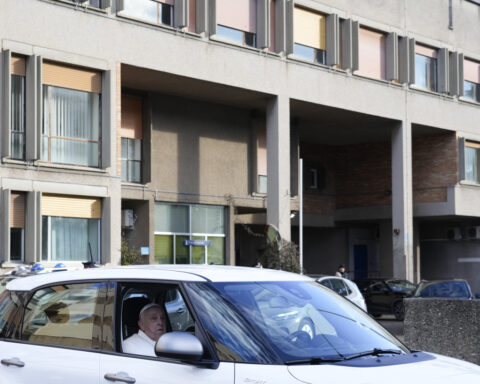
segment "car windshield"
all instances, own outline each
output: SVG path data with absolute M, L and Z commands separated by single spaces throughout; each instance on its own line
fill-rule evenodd
M 406 280 L 387 280 L 386 282 L 393 291 L 400 292 L 404 292 L 413 291 L 416 287 L 416 285 Z
M 338 361 L 368 351 L 388 350 L 394 353 L 409 353 L 408 349 L 355 305 L 333 293 L 328 289 L 314 282 L 301 281 L 277 282 L 194 283 L 188 285 L 189 294 L 200 318 L 216 348 L 221 360 L 228 360 L 261 363 L 288 363 L 310 359 Z

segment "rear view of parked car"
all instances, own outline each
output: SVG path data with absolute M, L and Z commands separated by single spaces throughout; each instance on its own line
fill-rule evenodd
M 407 280 L 378 278 L 369 278 L 356 281 L 356 282 L 365 298 L 367 305 L 368 311 L 372 316 L 377 317 L 383 314 L 393 314 L 397 320 L 403 321 L 404 317 L 404 306 L 403 299 L 412 295 L 416 287 L 417 286 Z
M 352 281 L 348 279 L 340 277 L 330 276 L 324 276 L 317 278 L 317 282 L 331 289 L 340 295 L 346 298 L 367 312 L 367 308 L 365 300 L 357 285 Z
M 415 297 L 429 297 L 444 298 L 467 299 L 472 299 L 473 297 L 471 289 L 467 281 L 457 279 L 455 280 L 427 281 L 420 282 L 416 290 L 413 295 Z

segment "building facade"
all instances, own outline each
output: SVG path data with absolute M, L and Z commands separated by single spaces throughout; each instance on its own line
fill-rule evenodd
M 332 274 L 341 263 L 356 277 L 383 275 L 410 279 L 464 277 L 480 291 L 480 125 L 480 3 L 476 0 L 153 0 L 3 0 L 0 6 L 1 71 L 0 258 L 3 267 L 35 262 L 76 264 L 92 259 L 105 264 L 119 264 L 121 239 L 140 249 L 149 263 L 204 263 L 250 265 L 257 261 L 264 225 L 275 224 L 283 238 L 298 242 L 302 233 L 304 266 L 308 274 Z M 300 191 L 303 195 L 303 231 L 299 231 Z

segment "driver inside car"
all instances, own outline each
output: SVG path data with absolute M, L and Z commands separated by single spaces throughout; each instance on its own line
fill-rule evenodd
M 132 335 L 123 342 L 123 351 L 127 353 L 155 357 L 154 347 L 159 338 L 166 332 L 166 317 L 165 310 L 159 305 L 155 303 L 149 303 L 140 310 L 138 323 L 139 329 L 138 333 Z

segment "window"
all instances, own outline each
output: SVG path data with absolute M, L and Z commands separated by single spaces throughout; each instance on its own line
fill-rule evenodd
M 435 49 L 416 44 L 415 47 L 415 86 L 428 90 L 435 92 L 437 91 L 437 52 Z
M 477 102 L 480 102 L 480 63 L 470 60 L 464 59 L 464 97 Z
M 174 0 L 124 0 L 124 9 L 120 12 L 122 14 L 157 24 L 161 24 L 171 26 L 173 25 L 173 10 Z
M 12 192 L 10 196 L 10 261 L 24 261 L 24 244 L 25 210 L 25 194 L 21 193 L 14 193 Z
M 19 297 L 16 292 L 11 292 L 4 289 L 0 289 L 0 338 L 9 338 L 18 336 L 17 333 L 19 330 L 19 324 L 21 323 L 22 307 L 21 301 Z M 3 286 L 3 280 L 2 283 Z
M 256 12 L 257 0 L 217 0 L 217 36 L 227 40 L 251 47 L 256 47 L 256 29 L 257 17 Z
M 92 260 L 98 262 L 100 261 L 101 238 L 100 234 L 101 224 L 101 204 L 100 200 L 95 198 L 73 197 L 58 195 L 48 195 L 44 194 L 42 197 L 42 260 L 53 261 L 87 261 Z
M 98 167 L 100 158 L 101 94 L 101 74 L 97 72 L 57 65 L 52 63 L 43 63 L 43 109 L 42 148 L 41 159 L 49 162 Z
M 263 121 L 257 125 L 257 188 L 257 193 L 267 193 L 267 159 L 266 136 L 266 129 L 265 122 Z
M 121 136 L 121 154 L 120 158 L 121 166 L 121 179 L 129 182 L 140 183 L 141 179 L 142 149 L 142 100 L 138 98 L 127 96 L 122 96 L 122 110 L 120 136 Z
M 307 10 L 299 7 L 294 7 L 294 56 L 306 60 L 322 64 L 326 64 L 326 40 L 325 31 L 326 27 L 325 22 L 326 20 L 324 15 Z
M 194 205 L 183 205 L 155 203 L 155 259 L 157 263 L 191 264 L 225 264 L 225 240 L 224 207 L 218 206 Z
M 466 142 L 465 145 L 465 180 L 473 182 L 480 183 L 480 143 Z
M 100 8 L 101 4 L 101 0 L 88 0 L 88 5 L 93 7 Z M 71 0 L 75 3 L 83 3 L 84 0 Z
M 84 284 L 65 284 L 41 289 L 34 294 L 26 307 L 23 324 L 22 340 L 42 344 L 67 346 L 92 349 L 112 349 L 102 336 L 102 328 L 104 309 L 107 297 L 108 283 L 88 283 Z
M 386 39 L 384 34 L 379 32 L 364 28 L 359 28 L 359 68 L 355 73 L 359 75 L 380 79 L 386 79 Z
M 26 110 L 25 106 L 26 88 L 25 77 L 26 73 L 25 68 L 25 59 L 23 58 L 13 56 L 11 60 L 11 108 L 10 112 L 11 120 L 10 132 L 11 136 L 11 158 L 23 160 L 25 157 L 25 122 Z

